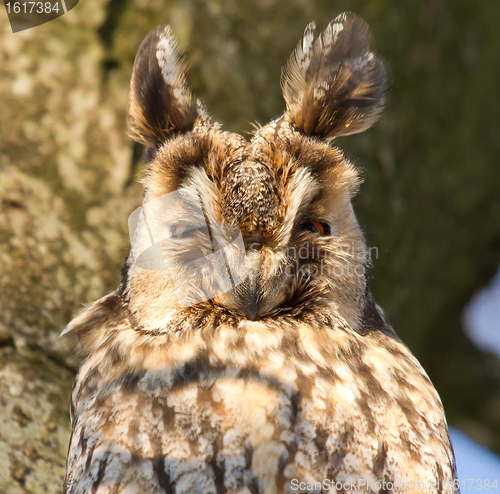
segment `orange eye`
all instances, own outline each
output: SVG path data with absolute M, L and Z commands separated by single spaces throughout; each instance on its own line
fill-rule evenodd
M 330 227 L 328 224 L 320 222 L 309 222 L 302 225 L 302 229 L 309 232 L 318 234 L 319 236 L 323 236 L 330 235 L 331 231 Z

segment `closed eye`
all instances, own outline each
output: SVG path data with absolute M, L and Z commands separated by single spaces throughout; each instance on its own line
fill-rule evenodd
M 301 230 L 317 234 L 320 236 L 326 236 L 331 235 L 331 227 L 327 223 L 319 222 L 313 221 L 315 222 L 306 222 L 301 225 Z
M 184 239 L 193 238 L 199 233 L 207 235 L 208 231 L 207 227 L 194 227 L 193 225 L 185 224 L 178 224 L 169 226 L 169 237 L 177 239 Z

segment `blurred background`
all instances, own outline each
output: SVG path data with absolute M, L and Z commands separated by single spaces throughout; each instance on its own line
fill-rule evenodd
M 264 124 L 284 112 L 279 72 L 312 19 L 322 27 L 345 10 L 356 12 L 370 25 L 378 50 L 391 70 L 391 86 L 385 111 L 379 123 L 363 134 L 336 140 L 354 163 L 363 169 L 365 180 L 354 205 L 370 246 L 378 248 L 371 271 L 372 292 L 400 335 L 424 366 L 442 397 L 449 422 L 479 444 L 500 453 L 500 350 L 491 338 L 500 339 L 500 288 L 478 293 L 493 282 L 500 260 L 500 5 L 499 0 L 406 0 L 252 0 L 82 0 L 69 13 L 40 26 L 13 35 L 4 7 L 0 11 L 0 493 L 60 493 L 70 429 L 68 403 L 79 358 L 58 336 L 78 309 L 115 289 L 129 244 L 126 218 L 141 202 L 142 149 L 125 135 L 126 98 L 134 56 L 144 36 L 157 24 L 171 24 L 189 63 L 188 81 L 226 130 L 250 133 L 254 121 Z M 489 316 L 476 307 L 485 299 Z

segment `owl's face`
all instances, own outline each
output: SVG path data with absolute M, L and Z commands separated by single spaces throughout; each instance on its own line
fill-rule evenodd
M 221 311 L 252 320 L 278 317 L 283 314 L 334 312 L 341 321 L 354 328 L 358 326 L 364 309 L 367 257 L 365 244 L 351 205 L 351 198 L 359 186 L 359 174 L 340 151 L 327 143 L 332 137 L 363 131 L 375 121 L 382 106 L 385 89 L 385 69 L 370 49 L 370 37 L 365 24 L 351 14 L 334 20 L 318 38 L 314 25 L 310 25 L 286 69 L 282 84 L 287 110 L 283 116 L 256 131 L 250 142 L 235 134 L 223 131 L 208 115 L 199 101 L 194 100 L 185 84 L 184 72 L 170 28 L 159 29 L 149 35 L 142 44 L 135 62 L 129 101 L 129 124 L 134 137 L 155 150 L 144 180 L 145 192 L 143 208 L 130 254 L 125 265 L 121 291 L 137 324 L 148 329 L 163 328 L 175 314 L 207 309 Z

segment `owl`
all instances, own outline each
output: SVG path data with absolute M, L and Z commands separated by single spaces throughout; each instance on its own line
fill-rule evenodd
M 63 332 L 76 338 L 86 354 L 70 396 L 72 429 L 63 493 L 271 494 L 304 492 L 381 493 L 408 491 L 450 493 L 458 490 L 454 456 L 440 398 L 418 361 L 398 338 L 370 293 L 367 272 L 370 256 L 350 201 L 360 185 L 360 173 L 331 141 L 336 137 L 358 133 L 372 126 L 382 110 L 387 84 L 384 64 L 374 51 L 368 26 L 352 13 L 334 19 L 321 34 L 312 22 L 285 67 L 281 83 L 287 111 L 274 121 L 255 130 L 251 140 L 221 129 L 187 87 L 184 64 L 170 27 L 160 27 L 149 34 L 139 48 L 133 69 L 128 104 L 128 122 L 131 135 L 149 149 L 143 205 L 131 217 L 132 245 L 122 271 L 121 286 L 80 313 Z

